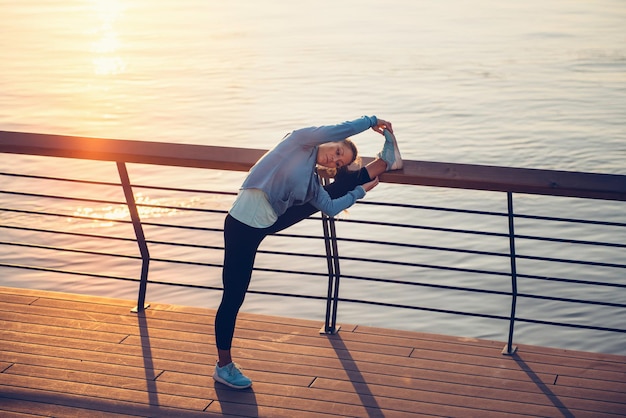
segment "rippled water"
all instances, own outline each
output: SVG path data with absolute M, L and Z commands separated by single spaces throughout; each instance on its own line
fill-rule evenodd
M 293 128 L 354 118 L 371 113 L 392 121 L 406 159 L 626 174 L 626 5 L 622 0 L 527 2 L 474 1 L 319 1 L 313 2 L 263 1 L 40 1 L 0 2 L 0 45 L 3 67 L 0 77 L 0 129 L 111 138 L 263 148 L 269 148 Z M 340 322 L 394 327 L 505 340 L 507 325 L 487 320 L 345 305 L 340 306 Z M 343 281 L 342 297 L 381 295 L 390 301 L 440 308 L 507 314 L 507 301 L 425 289 L 418 292 Z M 506 203 L 501 195 L 381 185 L 367 199 L 382 201 L 404 200 L 414 203 L 504 212 Z M 135 284 L 4 269 L 0 284 L 134 298 Z M 626 353 L 626 347 L 616 335 L 521 324 L 515 332 L 519 342 L 589 350 Z M 106 180 L 118 179 L 114 164 L 2 155 L 0 171 Z M 135 183 L 234 191 L 244 174 L 130 166 L 131 177 Z M 571 202 L 561 199 L 521 196 L 516 200 L 517 211 L 626 222 L 624 205 L 601 202 Z M 620 328 L 619 312 L 609 309 L 555 306 L 556 302 L 534 300 L 520 305 L 519 315 L 580 321 Z M 47 253 L 5 246 L 0 254 L 4 262 L 47 265 L 81 271 L 93 270 L 93 258 L 57 254 L 54 260 Z M 612 229 L 552 226 L 527 221 L 519 224 L 519 234 L 552 234 L 626 243 L 626 233 Z M 325 306 L 316 302 L 279 302 L 252 295 L 244 306 L 247 311 L 321 319 Z M 525 273 L 624 282 L 623 272 L 556 265 L 547 272 L 534 262 L 520 261 L 519 270 Z M 566 297 L 592 297 L 624 304 L 624 291 L 598 290 L 526 280 L 520 286 L 524 292 L 550 291 Z M 215 308 L 220 294 L 152 285 L 149 300 Z M 214 285 L 219 285 L 219 272 L 186 268 L 175 269 L 153 262 L 151 278 Z M 161 204 L 229 207 L 230 199 L 142 190 L 144 200 Z M 257 289 L 325 294 L 325 280 L 290 283 L 259 272 L 252 284 Z M 597 258 L 610 263 L 623 263 L 623 250 L 578 253 L 566 246 L 525 247 L 519 251 L 568 258 Z M 407 271 L 400 268 L 387 272 L 395 279 L 415 275 L 421 280 L 452 285 L 485 286 L 484 278 L 437 272 Z M 104 223 L 32 219 L 27 222 L 75 231 L 133 236 L 132 231 Z M 142 212 L 143 220 L 156 219 L 220 227 L 221 217 L 185 215 L 179 211 Z M 79 188 L 45 183 L 63 193 L 118 200 L 123 198 L 116 188 Z M 58 203 L 59 210 L 79 215 L 93 213 L 118 218 L 126 215 L 106 206 Z M 101 273 L 135 277 L 137 264 L 114 260 L 97 265 Z M 373 156 L 381 146 L 380 137 L 369 131 L 355 138 L 362 155 Z M 367 230 L 340 225 L 340 234 L 388 239 L 397 232 L 373 228 Z M 181 232 L 166 238 L 219 246 L 220 235 Z M 211 254 L 155 247 L 152 251 L 162 257 L 193 257 L 218 264 Z M 2 177 L 3 189 L 40 192 L 42 183 Z M 447 263 L 449 256 L 399 251 L 396 257 L 435 264 Z M 0 195 L 1 206 L 48 207 L 51 202 Z M 465 221 L 457 217 L 419 213 L 419 221 L 461 226 Z M 402 237 L 417 242 L 440 242 L 449 239 L 428 232 Z M 378 256 L 365 246 L 341 245 L 341 254 Z M 28 241 L 42 238 L 3 228 L 4 240 Z M 482 267 L 483 260 L 466 255 L 453 262 L 471 268 Z M 2 224 L 15 225 L 25 222 L 23 215 L 2 213 Z M 280 266 L 285 260 L 260 256 L 259 266 Z M 368 207 L 353 207 L 350 217 L 368 216 Z M 319 261 L 303 261 L 303 268 L 324 271 Z M 105 252 L 100 243 L 84 240 L 80 246 Z M 147 228 L 149 238 L 160 239 L 160 231 Z M 504 279 L 492 285 L 506 291 L 509 285 Z M 485 228 L 502 228 L 496 221 L 485 221 Z M 319 233 L 318 224 L 298 228 Z M 479 243 L 499 249 L 503 243 Z M 416 214 L 388 214 L 411 219 Z M 136 254 L 136 248 L 130 244 L 125 253 Z M 59 245 L 76 243 L 59 237 Z M 506 264 L 490 266 L 506 271 Z

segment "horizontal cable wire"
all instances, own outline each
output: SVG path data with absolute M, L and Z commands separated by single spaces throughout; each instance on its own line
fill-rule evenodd
M 602 282 L 585 280 L 564 278 L 545 276 L 522 274 L 517 273 L 517 278 L 532 279 L 546 281 L 561 282 L 575 284 L 579 284 L 597 286 L 604 286 L 611 287 L 626 288 L 626 283 L 618 283 Z
M 482 289 L 476 289 L 452 286 L 413 282 L 352 276 L 346 275 L 342 278 L 349 278 L 367 281 L 398 284 L 426 287 L 450 290 L 463 291 L 500 295 L 510 295 L 510 292 L 505 292 Z M 130 259 L 141 260 L 141 256 L 136 256 L 77 249 L 54 247 L 42 245 L 7 242 L 0 242 L 0 245 L 5 245 L 16 246 L 47 250 L 70 252 L 90 255 L 118 257 Z M 626 304 L 584 300 L 527 294 L 521 293 L 517 296 L 539 299 L 567 302 L 576 302 L 586 304 L 591 304 L 615 307 L 626 308 Z M 151 258 L 151 261 L 158 262 L 174 263 L 219 268 L 224 267 L 220 264 L 188 261 L 158 258 Z M 316 273 L 294 270 L 275 269 L 263 268 L 255 268 L 256 271 L 261 271 L 277 273 L 321 276 L 325 276 L 325 273 Z M 289 256 L 307 256 L 321 258 L 326 256 L 295 253 L 263 251 L 265 253 Z M 482 272 L 489 274 L 494 272 Z M 216 249 L 224 249 L 222 248 L 216 247 Z
M 76 179 L 54 177 L 48 176 L 7 173 L 0 172 L 1 175 L 24 178 L 70 182 L 77 183 L 95 185 L 100 185 L 118 187 L 122 187 L 121 183 L 97 181 L 92 180 Z M 156 190 L 171 191 L 195 193 L 222 194 L 220 195 L 237 195 L 237 192 L 215 191 L 211 191 L 199 189 L 194 189 L 174 187 L 139 185 L 133 184 L 132 187 L 135 188 L 152 189 Z
M 70 248 L 56 247 L 44 245 L 36 244 L 32 244 L 12 242 L 4 242 L 0 241 L 0 245 L 14 246 L 42 250 L 62 251 L 63 252 L 77 253 L 89 255 L 106 256 L 141 260 L 140 256 L 127 255 L 123 254 L 111 253 L 89 250 L 85 250 Z
M 581 260 L 561 259 L 555 258 L 534 256 L 522 255 L 517 254 L 516 257 L 518 259 L 522 259 L 538 261 L 555 262 L 585 265 L 603 267 L 617 268 L 622 269 L 626 268 L 626 264 L 622 264 L 599 262 Z
M 444 251 L 490 257 L 510 257 L 506 253 L 403 243 L 345 238 L 338 238 L 338 241 L 417 249 L 428 251 Z M 466 234 L 508 238 L 508 233 L 491 232 L 398 223 L 341 219 L 335 219 L 340 222 L 460 234 Z M 504 272 L 388 260 L 378 260 L 355 257 L 340 257 L 340 260 L 376 263 L 486 275 L 510 277 L 510 272 Z M 510 292 L 389 279 L 342 275 L 346 279 L 434 288 L 446 290 L 490 294 L 500 296 L 511 296 Z M 496 315 L 346 298 L 339 298 L 341 302 L 356 303 L 457 315 L 470 316 L 509 321 L 509 317 Z M 508 217 L 506 213 L 383 202 L 359 201 L 358 204 L 487 216 Z M 142 260 L 137 256 L 43 245 L 0 241 L 0 245 L 27 247 L 35 249 L 72 252 L 98 256 L 117 257 L 136 260 Z M 515 258 L 542 262 L 579 264 L 599 267 L 625 269 L 626 264 L 564 259 L 517 254 Z M 515 235 L 516 239 L 619 248 L 626 248 L 626 244 L 607 242 L 599 242 L 527 235 Z M 515 219 L 528 219 L 546 222 L 565 222 L 625 228 L 626 223 L 515 214 Z M 4 194 L 45 199 L 56 199 L 125 206 L 127 202 L 0 190 Z M 43 267 L 0 263 L 2 267 L 15 268 L 138 282 L 138 279 L 107 275 L 69 271 Z M 99 218 L 87 216 L 4 208 L 0 211 L 26 214 L 129 224 L 131 220 Z M 119 240 L 129 242 L 136 242 L 135 238 L 113 237 L 102 235 L 1 225 L 0 228 L 67 235 L 76 237 Z M 541 295 L 518 293 L 517 297 L 620 308 L 625 308 L 626 304 L 610 302 L 592 301 Z M 601 282 L 554 277 L 518 274 L 518 278 L 620 288 L 626 288 L 626 284 Z M 121 187 L 121 183 L 51 177 L 0 172 L 0 175 L 35 179 L 117 187 Z M 539 324 L 625 333 L 622 329 L 515 317 L 516 321 Z M 235 192 L 212 191 L 184 188 L 138 185 L 132 185 L 136 188 L 176 192 L 230 195 L 237 195 Z M 137 203 L 137 206 L 173 210 L 227 214 L 225 210 L 209 209 L 158 204 Z M 223 232 L 223 229 L 152 222 L 141 222 L 146 226 L 216 232 Z M 153 240 L 147 240 L 150 245 L 166 245 L 223 251 L 223 247 Z M 273 273 L 327 277 L 327 273 L 320 273 L 268 268 L 254 268 L 254 270 Z M 249 290 L 254 294 L 322 300 L 326 300 L 326 296 L 320 296 Z M 220 264 L 158 258 L 151 258 L 150 261 L 222 268 Z M 258 253 L 286 256 L 300 256 L 326 259 L 326 255 L 264 250 Z M 213 290 L 223 290 L 219 287 L 150 280 L 150 283 Z M 320 236 L 290 234 L 275 234 L 284 237 L 324 239 Z
M 99 239 L 116 240 L 132 242 L 136 242 L 136 238 L 123 237 L 113 236 L 108 236 L 96 234 L 91 234 L 57 230 L 51 229 L 46 229 L 27 227 L 21 227 L 9 225 L 0 225 L 0 228 L 11 229 L 15 230 L 33 232 L 72 236 L 84 238 L 92 238 Z
M 4 191 L 0 191 L 0 193 L 18 196 L 28 197 L 43 198 L 48 198 L 62 200 L 67 200 L 83 202 L 94 203 L 106 204 L 113 205 L 126 205 L 126 202 L 105 200 L 99 199 L 83 198 L 67 196 L 46 195 L 46 194 L 24 192 Z
M 439 207 L 423 205 L 415 205 L 385 202 L 367 201 L 358 201 L 357 204 L 362 205 L 369 205 L 393 207 L 459 213 L 482 215 L 508 217 L 507 213 L 500 212 L 472 210 L 464 209 Z M 514 214 L 515 218 L 535 219 L 536 220 L 581 223 L 618 227 L 626 227 L 626 223 L 620 223 L 616 222 L 553 217 L 534 215 Z M 0 172 L 1 175 L 37 179 L 63 181 L 99 185 L 115 186 L 120 187 L 120 183 L 54 177 L 13 173 Z M 158 190 L 199 193 L 210 193 L 228 195 L 236 195 L 237 192 L 211 191 L 196 189 L 189 189 L 185 188 L 144 185 L 137 185 L 133 184 L 132 187 Z M 360 222 L 352 220 L 336 219 L 337 221 L 348 222 Z M 49 197 L 56 197 L 51 194 Z
M 356 203 L 360 205 L 370 205 L 394 207 L 427 210 L 458 213 L 485 215 L 508 217 L 508 213 L 472 210 L 419 205 L 404 204 L 384 202 L 368 201 L 357 201 Z M 519 214 L 515 213 L 515 218 L 532 219 L 546 221 L 565 222 L 601 225 L 615 227 L 626 227 L 626 223 L 606 221 L 566 218 L 553 217 L 537 215 L 531 215 Z M 338 221 L 349 222 L 356 222 L 351 220 L 337 219 Z

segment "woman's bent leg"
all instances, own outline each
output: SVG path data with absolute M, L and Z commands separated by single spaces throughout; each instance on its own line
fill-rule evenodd
M 335 199 L 343 196 L 358 186 L 366 183 L 372 180 L 366 167 L 364 167 L 357 171 L 339 172 L 334 181 L 330 184 L 324 187 L 331 197 Z M 282 215 L 278 217 L 277 221 L 270 229 L 270 233 L 275 233 L 285 229 L 316 213 L 319 210 L 309 203 L 302 205 L 292 206 Z

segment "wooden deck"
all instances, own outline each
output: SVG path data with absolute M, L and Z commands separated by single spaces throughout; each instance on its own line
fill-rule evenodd
M 50 416 L 61 417 L 134 416 L 194 417 L 198 416 L 329 417 L 334 416 L 369 417 L 446 416 L 473 417 L 528 416 L 557 417 L 626 416 L 626 357 L 520 345 L 516 356 L 502 356 L 503 342 L 497 342 L 347 325 L 335 336 L 319 335 L 320 322 L 247 314 L 240 315 L 233 354 L 254 382 L 253 388 L 237 392 L 214 382 L 211 377 L 215 356 L 213 329 L 214 310 L 159 304 L 153 304 L 143 315 L 130 313 L 133 301 L 0 287 L 0 417 Z

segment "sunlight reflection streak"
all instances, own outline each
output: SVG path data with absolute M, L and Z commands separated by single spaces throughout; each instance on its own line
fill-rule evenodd
M 114 225 L 116 221 L 130 219 L 128 207 L 125 205 L 118 205 L 116 206 L 109 206 L 97 208 L 89 207 L 79 207 L 74 210 L 73 216 L 82 217 L 90 217 L 97 218 L 89 225 L 92 227 L 108 227 Z M 141 219 L 157 218 L 176 215 L 179 211 L 170 207 L 158 207 L 167 203 L 162 199 L 153 199 L 138 193 L 136 196 L 136 202 Z M 191 207 L 193 203 L 196 203 L 200 200 L 197 198 L 190 199 L 176 202 L 175 205 L 182 208 Z
M 101 25 L 95 32 L 100 36 L 92 45 L 91 51 L 95 54 L 93 61 L 95 75 L 114 75 L 123 73 L 126 69 L 126 63 L 123 58 L 117 55 L 121 44 L 119 37 L 115 29 L 114 25 L 124 11 L 124 7 L 120 1 L 110 0 L 96 0 L 93 5 Z

